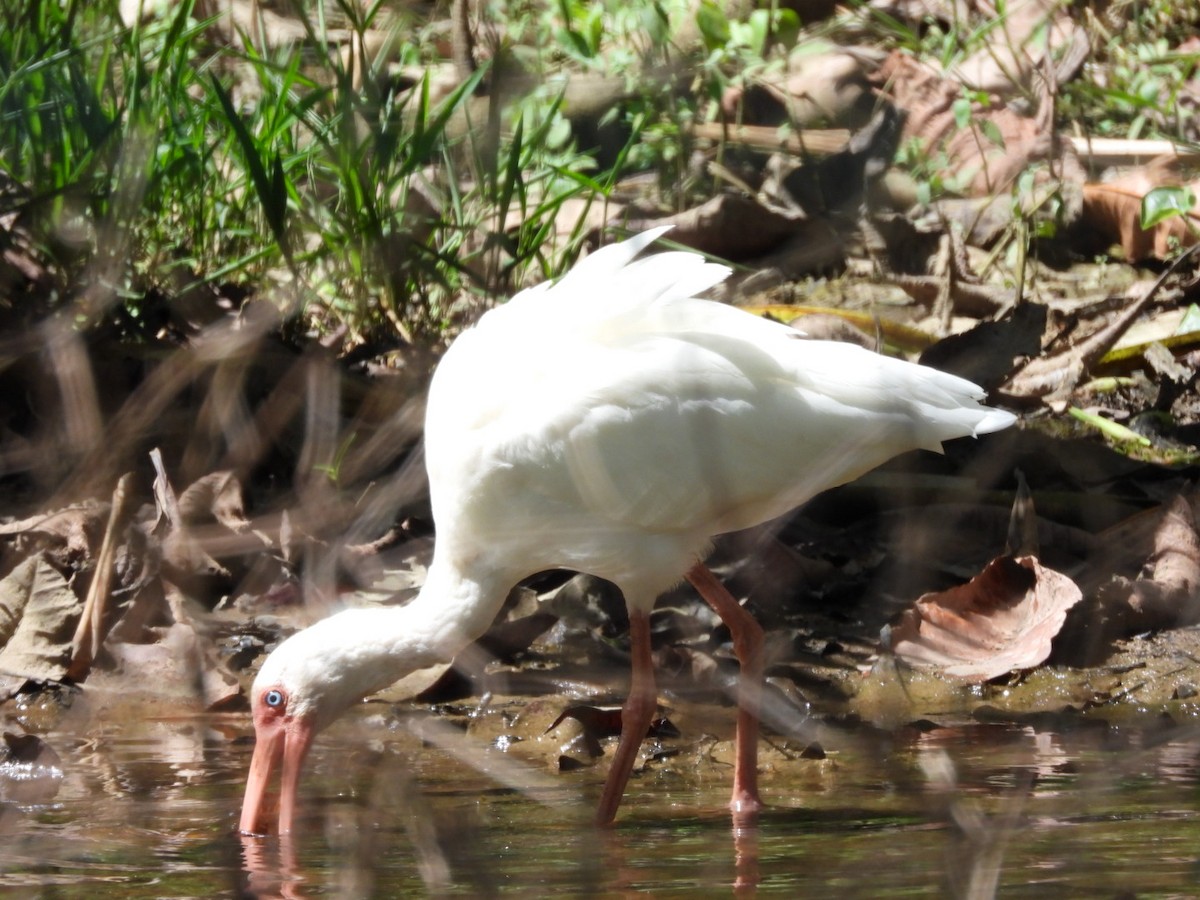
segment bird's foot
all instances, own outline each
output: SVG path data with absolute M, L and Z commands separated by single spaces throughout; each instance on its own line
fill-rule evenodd
M 766 807 L 756 791 L 735 789 L 730 804 L 731 811 L 738 817 L 753 816 L 762 811 Z

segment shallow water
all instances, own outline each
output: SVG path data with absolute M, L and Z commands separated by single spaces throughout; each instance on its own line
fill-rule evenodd
M 250 749 L 244 716 L 179 718 L 108 724 L 94 740 L 51 733 L 64 773 L 55 796 L 38 801 L 11 799 L 0 803 L 0 893 L 22 897 L 382 897 L 427 893 L 472 896 L 535 891 L 539 894 L 694 896 L 699 892 L 844 897 L 975 896 L 1035 897 L 1094 896 L 1182 897 L 1200 894 L 1200 744 L 1191 730 L 1084 727 L 1061 733 L 1019 725 L 976 724 L 885 733 L 862 727 L 824 730 L 824 760 L 799 759 L 764 773 L 764 798 L 771 805 L 756 824 L 735 829 L 725 808 L 728 772 L 654 763 L 630 785 L 616 829 L 598 833 L 587 821 L 602 775 L 599 769 L 560 774 L 468 737 L 419 740 L 402 721 L 365 710 L 321 737 L 304 787 L 301 828 L 293 841 L 237 838 L 234 831 Z

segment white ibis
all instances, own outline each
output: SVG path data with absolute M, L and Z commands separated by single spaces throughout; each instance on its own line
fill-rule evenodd
M 267 782 L 282 767 L 278 830 L 291 831 L 302 764 L 314 736 L 353 704 L 418 668 L 446 661 L 490 626 L 512 585 L 536 572 L 558 567 L 603 577 L 621 588 L 629 610 L 632 678 L 618 746 L 599 802 L 598 822 L 612 821 L 656 706 L 648 617 L 658 596 L 686 577 L 729 627 L 741 669 L 732 808 L 746 812 L 760 808 L 756 772 L 762 629 L 703 564 L 713 536 L 754 526 L 782 515 L 825 489 L 847 482 L 898 454 L 918 448 L 940 451 L 943 440 L 1000 430 L 1015 421 L 1011 414 L 981 405 L 983 390 L 960 378 L 846 344 L 809 340 L 793 329 L 696 295 L 726 278 L 729 270 L 688 252 L 668 252 L 634 260 L 665 228 L 598 250 L 556 283 L 531 288 L 490 312 L 456 340 L 441 361 L 430 388 L 424 440 L 437 539 L 427 579 L 417 598 L 403 607 L 346 610 L 292 636 L 270 653 L 254 683 L 251 701 L 257 741 L 248 777 L 240 828 L 249 835 L 265 831 Z

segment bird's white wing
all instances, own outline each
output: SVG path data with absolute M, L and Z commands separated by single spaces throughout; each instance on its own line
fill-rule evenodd
M 692 294 L 722 279 L 727 271 L 691 253 L 668 253 L 629 263 L 642 244 L 639 239 L 600 251 L 555 286 L 527 291 L 484 316 L 476 328 L 461 335 L 442 360 L 430 390 L 425 441 L 440 544 L 460 544 L 464 556 L 494 546 L 496 558 L 530 558 L 544 545 L 547 563 L 612 572 L 640 541 L 674 543 L 695 553 L 699 540 L 778 517 L 828 487 L 846 482 L 909 448 L 939 449 L 945 439 L 1004 428 L 1013 417 L 980 405 L 981 390 L 963 379 L 842 344 L 806 340 L 794 330 L 718 303 L 694 299 Z
M 585 333 L 559 332 L 556 341 L 532 346 L 519 334 L 500 341 L 482 329 L 470 358 L 478 364 L 484 344 L 493 349 L 491 367 L 463 374 L 468 382 L 453 391 L 459 402 L 437 406 L 455 411 L 452 423 L 432 423 L 431 471 L 437 483 L 459 486 L 455 507 L 488 502 L 508 516 L 561 517 L 565 526 L 689 532 L 700 529 L 712 534 L 749 526 L 783 513 L 824 489 L 855 477 L 902 451 L 918 447 L 939 448 L 941 440 L 975 432 L 987 412 L 973 401 L 978 389 L 963 380 L 844 345 L 802 340 L 794 331 L 708 301 L 680 300 L 648 308 L 623 323 L 615 316 Z

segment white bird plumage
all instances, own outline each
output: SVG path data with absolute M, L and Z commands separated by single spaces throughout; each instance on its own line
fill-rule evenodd
M 525 290 L 457 338 L 438 366 L 429 393 L 424 441 L 437 539 L 428 578 L 418 597 L 404 608 L 346 611 L 316 624 L 281 644 L 261 667 L 252 695 L 258 741 L 243 809 L 242 831 L 262 831 L 266 781 L 281 759 L 285 771 L 279 830 L 291 829 L 299 769 L 312 737 L 353 703 L 413 670 L 450 657 L 485 631 L 514 583 L 549 568 L 575 569 L 610 580 L 623 590 L 634 626 L 642 626 L 658 595 L 687 576 L 730 623 L 736 639 L 743 630 L 745 679 L 755 678 L 755 626 L 701 566 L 713 536 L 766 522 L 910 449 L 940 450 L 943 440 L 1005 429 L 1015 417 L 982 405 L 983 391 L 967 380 L 844 344 L 808 340 L 791 328 L 695 296 L 726 278 L 728 269 L 687 251 L 635 258 L 665 230 L 661 228 L 594 252 L 558 282 Z M 601 804 L 601 821 L 614 815 L 654 700 L 646 634 L 634 630 L 634 680 L 623 738 Z M 752 810 L 758 803 L 754 776 L 757 688 L 745 684 L 733 805 Z

